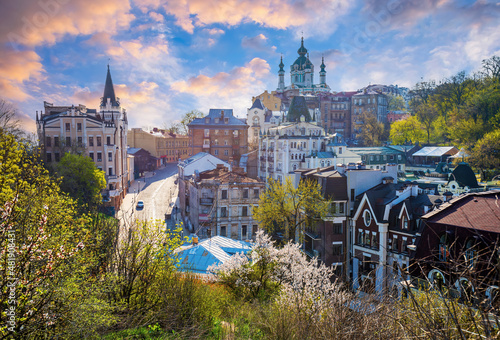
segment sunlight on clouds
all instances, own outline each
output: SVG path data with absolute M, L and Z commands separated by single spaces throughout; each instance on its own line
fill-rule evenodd
M 235 68 L 229 73 L 221 72 L 212 77 L 201 75 L 191 78 L 186 81 L 179 81 L 171 85 L 172 89 L 177 91 L 182 92 L 205 96 L 214 95 L 229 97 L 242 93 L 247 93 L 249 88 L 253 85 L 262 83 L 260 79 L 270 74 L 270 67 L 266 60 L 255 58 L 244 66 Z
M 233 26 L 248 22 L 253 22 L 266 27 L 281 29 L 305 27 L 307 35 L 314 33 L 318 34 L 331 33 L 336 29 L 335 19 L 346 13 L 351 4 L 349 0 L 306 0 L 298 1 L 286 0 L 241 0 L 237 1 L 231 0 L 165 0 L 161 2 L 165 11 L 175 16 L 177 25 L 189 33 L 193 33 L 195 28 L 217 23 Z M 139 6 L 154 8 L 158 8 L 158 2 L 149 0 L 136 0 Z
M 44 71 L 40 56 L 33 51 L 23 51 L 15 52 L 11 50 L 0 50 L 2 57 L 0 60 L 0 92 L 3 99 L 15 100 L 20 101 L 28 98 L 31 96 L 23 89 L 23 83 L 29 81 L 39 81 L 43 76 Z

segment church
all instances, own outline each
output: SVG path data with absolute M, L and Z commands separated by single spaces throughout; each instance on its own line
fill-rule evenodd
M 319 84 L 314 84 L 314 66 L 309 58 L 309 54 L 304 45 L 304 39 L 302 38 L 300 47 L 297 52 L 299 56 L 290 67 L 290 85 L 285 86 L 285 73 L 283 59 L 280 60 L 278 75 L 279 76 L 278 87 L 275 95 L 281 99 L 282 106 L 281 110 L 288 110 L 292 98 L 296 96 L 304 96 L 306 100 L 308 108 L 314 110 L 319 108 L 319 100 L 318 95 L 321 93 L 330 93 L 330 88 L 326 82 L 326 66 L 323 58 L 320 66 L 319 79 Z

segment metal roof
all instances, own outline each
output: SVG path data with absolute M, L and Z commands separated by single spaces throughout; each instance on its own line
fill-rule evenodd
M 418 151 L 413 154 L 413 156 L 435 157 L 439 157 L 444 155 L 456 148 L 452 146 L 450 147 L 424 147 Z M 453 154 L 455 153 L 450 153 Z

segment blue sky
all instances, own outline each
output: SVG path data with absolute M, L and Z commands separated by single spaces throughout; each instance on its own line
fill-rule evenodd
M 195 109 L 207 113 L 210 108 L 233 108 L 237 115 L 244 116 L 253 96 L 276 89 L 278 65 L 281 55 L 287 71 L 285 81 L 289 84 L 289 65 L 295 60 L 302 35 L 315 68 L 315 81 L 319 80 L 319 66 L 324 55 L 328 82 L 333 91 L 352 91 L 373 83 L 392 84 L 411 87 L 420 80 L 440 80 L 464 70 L 470 73 L 479 70 L 482 60 L 500 54 L 500 4 L 496 1 L 408 0 L 380 0 L 358 1 L 336 0 L 87 0 L 6 0 L 0 6 L 0 97 L 10 102 L 18 109 L 27 129 L 34 129 L 33 119 L 37 110 L 42 110 L 44 100 L 58 105 L 83 104 L 96 109 L 104 86 L 106 67 L 109 61 L 116 91 L 128 113 L 130 127 L 161 126 L 179 120 L 183 113 Z

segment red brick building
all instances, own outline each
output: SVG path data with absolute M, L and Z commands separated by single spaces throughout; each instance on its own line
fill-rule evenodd
M 239 166 L 239 161 L 242 155 L 248 153 L 248 126 L 244 119 L 233 117 L 233 109 L 210 109 L 209 114 L 202 118 L 194 119 L 188 126 L 189 145 L 192 155 L 202 152 L 207 152 L 235 166 Z

